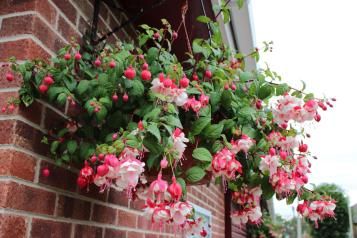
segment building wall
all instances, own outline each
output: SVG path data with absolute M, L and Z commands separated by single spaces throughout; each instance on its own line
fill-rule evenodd
M 49 156 L 48 146 L 41 144 L 42 134 L 52 127 L 66 115 L 70 112 L 66 109 L 55 108 L 41 101 L 37 101 L 31 108 L 18 108 L 12 113 L 0 113 L 0 238 L 44 237 L 59 238 L 75 238 L 84 237 L 88 238 L 135 237 L 147 238 L 176 237 L 172 227 L 166 226 L 159 230 L 151 227 L 151 222 L 141 216 L 142 202 L 128 202 L 125 194 L 112 189 L 101 194 L 95 187 L 91 187 L 89 192 L 79 191 L 76 185 L 76 181 L 78 170 L 74 167 L 56 167 Z M 4 76 L 10 70 L 5 63 L 9 57 L 14 56 L 20 61 L 36 58 L 49 58 L 73 37 L 79 39 L 87 28 L 89 24 L 93 9 L 92 1 L 86 0 L 0 0 L 0 63 L 0 106 L 4 105 L 9 97 L 16 96 L 21 83 L 21 79 L 17 79 L 12 82 L 7 82 Z M 212 220 L 213 238 L 224 237 L 224 194 L 220 187 L 212 186 L 197 186 L 188 188 L 188 200 L 211 211 L 213 216 Z M 121 22 L 126 16 L 117 17 L 105 6 L 101 8 L 99 25 L 100 31 L 107 31 Z M 111 37 L 110 41 L 129 39 L 134 30 L 130 28 L 122 31 Z M 45 167 L 49 167 L 51 173 L 49 177 L 43 177 L 40 170 Z

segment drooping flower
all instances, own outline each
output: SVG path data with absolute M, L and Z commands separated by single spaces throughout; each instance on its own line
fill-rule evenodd
M 248 136 L 243 134 L 239 140 L 233 141 L 233 140 L 231 141 L 232 147 L 231 151 L 236 154 L 237 153 L 240 151 L 243 151 L 246 155 L 247 153 L 251 147 L 252 146 L 255 144 L 255 141 Z
M 239 161 L 238 162 L 235 158 L 235 154 L 232 152 L 227 148 L 224 148 L 218 152 L 213 156 L 212 165 L 212 170 L 215 176 L 221 176 L 221 175 L 225 176 L 225 178 L 230 180 L 235 178 L 237 175 L 237 173 L 242 173 L 242 166 Z
M 189 140 L 186 138 L 184 133 L 181 129 L 177 128 L 173 131 L 172 137 L 173 141 L 173 150 L 175 151 L 174 155 L 175 159 L 180 160 L 182 157 L 185 150 L 187 146 L 186 144 Z

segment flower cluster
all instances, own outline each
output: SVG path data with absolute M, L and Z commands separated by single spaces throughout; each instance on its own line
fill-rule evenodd
M 147 191 L 144 192 L 145 194 L 142 193 L 141 198 L 146 200 L 144 208 L 144 216 L 151 220 L 152 224 L 161 227 L 165 224 L 172 224 L 177 227 L 181 229 L 185 232 L 190 234 L 195 233 L 201 232 L 203 226 L 202 223 L 202 218 L 194 219 L 194 214 L 193 207 L 189 203 L 184 201 L 180 201 L 182 194 L 182 189 L 181 185 L 177 182 L 175 177 L 172 178 L 172 184 L 168 186 L 168 182 L 163 179 L 161 172 L 160 172 L 156 180 L 151 183 Z
M 183 106 L 187 103 L 188 99 L 188 96 L 184 87 L 179 88 L 176 84 L 175 82 L 176 81 L 169 78 L 165 78 L 165 74 L 160 74 L 158 78 L 153 79 L 151 83 L 152 84 L 151 88 L 150 88 L 152 92 L 158 95 L 160 95 L 159 98 L 167 102 L 173 102 L 178 106 Z
M 303 102 L 303 100 L 288 94 L 285 94 L 277 99 L 277 103 L 272 109 L 273 114 L 275 122 L 282 126 L 286 128 L 287 124 L 290 120 L 295 121 L 300 123 L 313 120 L 315 118 L 318 122 L 321 118 L 317 111 L 319 105 L 323 105 L 323 103 L 312 99 L 307 101 L 308 102 Z
M 272 149 L 271 147 L 269 155 L 262 156 L 260 163 L 259 168 L 262 172 L 269 175 L 270 180 L 269 180 L 274 189 L 276 193 L 283 196 L 287 196 L 293 192 L 299 192 L 303 185 L 305 185 L 308 181 L 307 175 L 310 171 L 311 164 L 310 163 L 305 155 L 288 155 L 287 151 L 281 150 L 278 155 L 273 147 Z
M 244 224 L 248 223 L 253 224 L 259 224 L 261 220 L 262 214 L 260 205 L 260 201 L 262 193 L 261 187 L 256 187 L 252 188 L 242 187 L 238 192 L 234 192 L 232 196 L 232 200 L 239 205 L 238 210 L 233 212 L 231 216 L 234 223 L 239 224 Z
M 213 173 L 216 177 L 220 176 L 224 176 L 225 179 L 230 180 L 234 180 L 237 176 L 238 173 L 242 174 L 242 166 L 240 162 L 236 158 L 236 154 L 241 151 L 247 153 L 250 148 L 254 143 L 254 141 L 246 135 L 241 135 L 241 139 L 234 141 L 233 139 L 231 142 L 231 149 L 226 147 L 219 151 L 213 156 L 212 165 L 212 169 Z
M 190 97 L 183 106 L 183 108 L 187 111 L 191 109 L 193 111 L 197 113 L 203 108 L 207 106 L 209 103 L 209 96 L 205 95 L 206 94 L 201 94 L 198 100 L 194 97 Z
M 307 218 L 315 222 L 316 226 L 318 220 L 322 220 L 329 217 L 333 217 L 334 215 L 334 210 L 336 207 L 336 203 L 335 201 L 328 198 L 323 200 L 309 201 L 305 200 L 304 202 L 298 205 L 297 210 L 302 216 Z
M 93 183 L 100 187 L 102 191 L 112 185 L 121 191 L 126 189 L 130 195 L 131 190 L 135 188 L 139 181 L 140 176 L 144 171 L 145 163 L 136 158 L 139 156 L 139 151 L 130 147 L 126 147 L 118 157 L 112 154 L 102 155 L 92 157 L 91 161 L 96 164 L 96 173 L 94 173 L 94 170 L 86 163 L 85 167 L 81 170 L 80 175 L 78 179 L 78 185 L 83 188 L 89 185 L 89 183 Z

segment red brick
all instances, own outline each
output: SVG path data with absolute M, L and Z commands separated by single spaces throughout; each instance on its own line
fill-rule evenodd
M 49 130 L 50 129 L 58 129 L 63 127 L 66 120 L 64 117 L 51 109 L 47 107 L 45 109 L 45 114 L 44 127 Z M 64 111 L 64 108 L 63 109 Z
M 126 211 L 118 210 L 118 218 L 117 225 L 119 226 L 123 226 L 127 227 L 136 228 L 137 218 L 138 217 L 137 215 Z
M 52 0 L 52 1 L 66 16 L 72 23 L 75 23 L 77 15 L 77 11 L 73 5 L 71 4 L 69 0 Z
M 145 202 L 146 201 L 138 199 L 134 201 L 131 201 L 130 204 L 130 208 L 137 210 L 142 210 L 144 208 Z
M 88 0 L 77 0 L 73 2 L 77 5 L 77 6 L 83 13 L 88 19 L 91 19 L 93 14 L 93 9 L 92 5 L 89 4 Z M 101 8 L 104 8 L 104 6 L 101 6 Z
M 33 34 L 37 38 L 50 49 L 53 51 L 57 51 L 64 46 L 64 42 L 61 40 L 59 38 L 41 19 L 34 14 L 30 14 L 32 15 L 27 15 L 8 18 L 4 19 L 2 23 L 2 27 L 0 32 L 0 36 L 11 36 L 23 34 Z
M 127 237 L 130 238 L 144 238 L 144 233 L 141 233 L 132 231 L 128 231 Z
M 23 39 L 21 40 L 5 42 L 0 43 L 0 61 L 7 61 L 10 57 L 14 57 L 18 60 L 26 60 L 39 58 L 44 59 L 49 59 L 51 55 L 47 52 L 41 47 L 31 39 Z
M 40 125 L 41 120 L 42 108 L 42 104 L 37 102 L 38 101 L 34 101 L 32 105 L 29 107 L 27 107 L 22 104 L 19 105 L 21 106 L 16 106 L 15 110 L 11 112 L 8 111 L 4 113 L 0 113 L 3 115 L 20 115 L 34 123 L 38 125 Z M 4 93 L 0 93 L 0 101 L 2 104 L 1 103 L 0 107 L 7 105 L 8 102 L 14 98 L 19 98 L 19 96 L 18 92 L 2 92 Z
M 0 144 L 9 144 L 13 143 L 14 135 L 14 130 L 16 123 L 16 121 L 14 120 L 1 120 L 0 123 Z
M 91 29 L 90 28 L 90 23 L 86 21 L 83 17 L 80 17 L 78 26 L 78 30 L 83 34 L 85 34 L 87 30 Z
M 0 207 L 20 210 L 38 213 L 52 215 L 54 211 L 55 201 L 55 194 L 51 192 L 35 188 L 30 187 L 25 185 L 21 185 L 14 182 L 0 182 Z
M 22 152 L 20 152 L 8 149 L 0 149 L 0 174 L 3 175 L 13 176 L 21 178 L 27 180 L 33 181 L 35 173 L 35 170 L 36 162 L 35 158 Z
M 118 230 L 111 229 L 107 228 L 106 230 L 105 228 L 105 234 L 104 238 L 124 238 L 128 237 L 126 235 L 126 231 Z M 131 238 L 129 235 L 128 238 Z
M 95 204 L 93 208 L 92 221 L 94 221 L 109 224 L 115 224 L 116 218 L 116 213 L 117 213 L 116 209 L 111 208 L 106 206 L 98 205 L 100 204 Z
M 106 190 L 102 192 L 101 192 L 99 187 L 94 184 L 90 184 L 88 191 L 87 189 L 80 190 L 80 194 L 85 196 L 88 197 L 98 200 L 102 201 L 106 201 L 107 199 L 107 197 L 108 191 Z
M 66 21 L 65 21 L 63 17 L 60 16 L 58 22 L 58 31 L 66 40 L 71 41 L 71 40 L 73 37 L 78 41 L 80 40 L 80 36 L 78 32 Z
M 150 230 L 155 230 L 155 226 L 154 228 L 152 221 L 151 223 L 151 219 L 145 216 L 141 215 L 142 216 L 138 216 L 137 228 L 141 229 Z
M 108 202 L 111 203 L 112 203 L 126 207 L 128 207 L 129 203 L 129 200 L 126 193 L 122 191 L 121 192 L 114 189 L 110 189 L 108 197 Z
M 73 198 L 71 197 L 60 195 L 58 200 L 57 207 L 57 216 L 61 216 L 71 218 L 83 220 L 88 220 L 90 215 L 91 204 L 89 202 L 78 199 Z
M 40 175 L 39 180 L 40 183 L 48 185 L 69 191 L 74 191 L 76 190 L 76 186 L 77 174 L 74 173 L 66 169 L 47 162 L 45 161 L 41 161 L 41 170 L 44 168 L 48 168 L 50 171 L 50 175 L 47 177 L 42 176 L 42 174 Z
M 31 238 L 49 238 L 47 237 L 56 238 L 65 238 L 70 237 L 71 231 L 71 224 L 69 223 L 65 223 L 61 222 L 38 219 L 34 218 L 32 221 Z
M 159 238 L 159 235 L 153 234 L 145 234 L 145 238 Z
M 26 236 L 26 222 L 24 218 L 23 217 L 10 215 L 4 214 L 0 214 L 0 237 L 7 238 L 25 238 Z
M 16 121 L 14 132 L 14 144 L 18 145 L 19 146 L 30 150 L 43 155 L 48 155 L 49 153 L 49 146 L 41 142 L 44 136 L 42 132 L 21 121 Z
M 74 238 L 102 238 L 103 229 L 99 227 L 90 226 L 80 225 L 76 225 L 75 228 L 75 234 Z
M 5 1 L 0 1 L 0 15 L 4 15 L 6 14 L 18 12 L 29 11 L 31 10 L 39 12 L 50 24 L 54 24 L 56 19 L 56 13 L 57 15 L 55 8 L 47 1 L 49 0 L 25 0 L 27 1 L 19 0 L 14 0 L 10 1 L 9 0 Z

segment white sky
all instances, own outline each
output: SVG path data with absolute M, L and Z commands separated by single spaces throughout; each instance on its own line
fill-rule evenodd
M 313 161 L 310 183 L 318 184 L 324 182 L 336 183 L 344 188 L 350 199 L 351 204 L 357 203 L 357 104 L 357 79 L 356 75 L 357 65 L 357 0 L 251 0 L 256 38 L 258 46 L 264 41 L 274 41 L 273 52 L 264 56 L 262 61 L 268 62 L 271 68 L 281 74 L 284 80 L 288 81 L 292 84 L 301 87 L 300 79 L 307 83 L 307 90 L 315 93 L 320 96 L 325 95 L 338 98 L 334 108 L 322 113 L 322 121 L 311 127 L 311 133 L 312 137 L 308 142 L 310 150 L 320 159 Z M 292 209 L 283 202 L 275 202 L 275 209 L 277 213 L 287 217 L 292 216 Z

